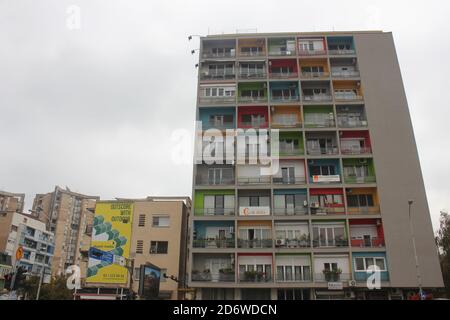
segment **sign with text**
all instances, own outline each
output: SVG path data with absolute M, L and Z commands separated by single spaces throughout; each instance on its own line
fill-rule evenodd
M 328 290 L 343 290 L 343 283 L 341 282 L 328 282 Z
M 314 183 L 323 182 L 329 182 L 327 183 L 334 182 L 340 182 L 340 176 L 338 175 L 314 175 L 313 177 L 313 181 Z
M 239 210 L 239 215 L 242 216 L 261 216 L 270 215 L 270 207 L 240 207 Z

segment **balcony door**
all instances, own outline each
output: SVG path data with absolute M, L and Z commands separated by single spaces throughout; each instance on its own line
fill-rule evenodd
M 221 215 L 228 214 L 234 211 L 234 195 L 204 195 L 204 207 L 206 214 L 210 214 Z
M 313 229 L 313 235 L 315 240 L 319 247 L 333 247 L 341 244 L 345 237 L 345 228 L 340 226 L 314 226 Z
M 233 176 L 233 172 L 231 168 L 210 168 L 208 171 L 208 181 L 210 185 L 214 185 L 231 183 L 232 181 Z
M 325 154 L 329 152 L 327 151 L 333 150 L 334 146 L 332 138 L 313 138 L 307 140 L 307 145 L 310 152 L 316 153 L 320 153 Z
M 282 176 L 282 182 L 286 184 L 290 184 L 295 183 L 295 167 L 283 167 L 281 168 Z M 294 149 L 294 145 L 292 142 L 292 150 Z M 287 202 L 287 199 L 286 200 Z
M 362 152 L 360 151 L 363 151 L 365 147 L 365 140 L 362 138 L 342 138 L 341 141 L 341 147 L 344 152 L 348 152 L 358 154 Z

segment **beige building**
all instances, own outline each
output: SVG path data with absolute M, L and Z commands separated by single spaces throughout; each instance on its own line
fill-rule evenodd
M 12 193 L 0 190 L 0 213 L 5 212 L 15 212 L 22 213 L 24 208 L 24 202 L 25 194 L 17 193 Z
M 35 217 L 46 224 L 48 230 L 55 234 L 55 249 L 52 267 L 52 275 L 62 275 L 68 266 L 73 265 L 80 265 L 81 257 L 80 250 L 85 244 L 90 242 L 90 235 L 93 217 L 93 209 L 99 197 L 95 196 L 90 196 L 72 192 L 68 188 L 64 189 L 56 186 L 54 191 L 46 194 L 37 194 L 34 200 L 32 212 Z

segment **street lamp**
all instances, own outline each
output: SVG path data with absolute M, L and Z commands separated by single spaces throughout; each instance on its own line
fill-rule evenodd
M 415 259 L 416 270 L 417 280 L 418 282 L 420 299 L 422 300 L 423 298 L 423 294 L 421 277 L 419 263 L 418 259 L 414 232 L 412 220 L 411 215 L 411 208 L 414 201 L 410 199 L 409 201 L 408 199 L 408 209 L 410 226 L 410 230 L 412 238 L 413 247 Z

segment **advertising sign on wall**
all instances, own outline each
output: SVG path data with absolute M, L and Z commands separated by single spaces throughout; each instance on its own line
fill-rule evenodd
M 253 216 L 266 215 L 270 215 L 270 207 L 240 207 L 239 210 L 239 215 L 242 216 Z
M 133 203 L 129 202 L 100 202 L 96 204 L 92 235 L 91 247 L 89 253 L 87 276 L 86 283 L 116 284 L 126 285 L 128 280 L 128 271 L 126 267 L 126 261 L 129 257 L 132 228 Z
M 140 271 L 139 294 L 141 298 L 149 300 L 158 299 L 160 287 L 161 269 L 154 265 L 148 263 L 145 265 L 141 265 Z

